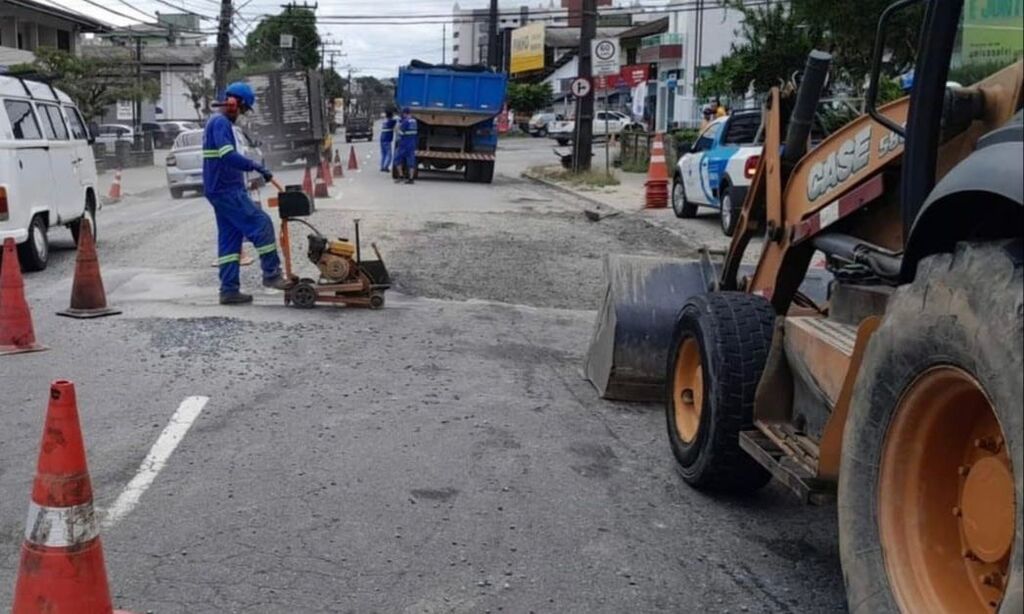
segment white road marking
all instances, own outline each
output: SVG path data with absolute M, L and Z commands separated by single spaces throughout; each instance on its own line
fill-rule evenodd
M 102 529 L 109 529 L 131 512 L 162 469 L 173 452 L 182 440 L 209 400 L 206 396 L 192 396 L 184 399 L 142 462 L 137 473 L 120 494 L 112 506 L 108 509 L 102 524 Z

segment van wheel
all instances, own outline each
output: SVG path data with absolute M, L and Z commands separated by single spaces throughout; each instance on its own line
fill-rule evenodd
M 169 189 L 172 199 L 181 199 L 183 196 L 183 188 L 171 188 Z
M 79 241 L 82 221 L 87 219 L 90 225 L 94 244 L 98 243 L 98 230 L 96 220 L 96 215 L 95 206 L 90 203 L 86 207 L 82 217 L 70 224 L 69 227 L 74 241 L 77 247 Z
M 36 215 L 32 220 L 28 228 L 28 239 L 23 243 L 18 245 L 19 257 L 23 270 L 28 271 L 40 271 L 46 268 L 49 256 L 49 249 L 46 223 L 42 215 Z

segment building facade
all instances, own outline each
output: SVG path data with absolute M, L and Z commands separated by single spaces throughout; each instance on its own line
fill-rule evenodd
M 110 27 L 103 22 L 67 9 L 59 8 L 55 5 L 29 0 L 0 0 L 0 73 L 11 65 L 34 62 L 35 56 L 34 51 L 41 47 L 52 47 L 72 53 L 78 53 L 81 34 L 107 31 Z
M 642 39 L 638 56 L 640 61 L 653 63 L 657 68 L 655 129 L 662 132 L 675 126 L 690 127 L 699 125 L 704 102 L 697 96 L 696 85 L 700 75 L 729 54 L 732 44 L 738 41 L 738 32 L 742 24 L 742 12 L 723 8 L 716 0 L 672 0 L 667 8 L 678 5 L 681 9 L 669 13 L 669 24 L 667 32 Z

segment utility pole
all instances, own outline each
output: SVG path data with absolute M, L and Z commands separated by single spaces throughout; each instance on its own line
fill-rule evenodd
M 594 90 L 592 86 L 587 95 L 577 100 L 575 155 L 574 159 L 577 173 L 590 170 L 593 141 Z M 582 0 L 582 14 L 580 34 L 579 61 L 578 77 L 587 79 L 592 84 L 592 71 L 591 42 L 596 35 L 597 13 L 596 0 Z
M 142 111 L 142 36 L 136 36 L 135 39 L 136 89 L 137 89 L 133 108 L 134 122 L 133 128 L 136 135 L 141 135 Z
M 221 0 L 221 6 L 216 44 L 214 70 L 215 86 L 215 95 L 218 100 L 222 100 L 227 84 L 227 75 L 230 65 L 230 33 L 232 13 L 232 0 Z
M 446 24 L 442 23 L 442 64 L 446 64 Z
M 487 65 L 492 68 L 496 68 L 498 61 L 497 33 L 498 29 L 498 0 L 490 0 L 488 31 Z

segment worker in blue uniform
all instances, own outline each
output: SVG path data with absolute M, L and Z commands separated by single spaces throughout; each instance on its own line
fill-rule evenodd
M 269 215 L 254 204 L 248 195 L 244 173 L 255 171 L 269 182 L 273 175 L 260 164 L 241 155 L 237 150 L 233 126 L 238 117 L 251 109 L 255 103 L 255 95 L 250 86 L 236 81 L 226 88 L 224 101 L 220 103 L 221 113 L 214 114 L 206 124 L 203 140 L 203 176 L 204 194 L 215 210 L 218 233 L 218 259 L 220 283 L 220 303 L 225 305 L 251 303 L 253 296 L 240 292 L 239 263 L 243 237 L 252 242 L 261 261 L 264 287 L 286 289 L 290 283 L 282 274 L 273 225 Z
M 402 168 L 402 175 L 408 185 L 414 183 L 414 175 L 416 168 L 416 149 L 418 142 L 416 119 L 412 117 L 410 108 L 406 107 L 402 109 L 402 117 L 398 127 L 398 141 L 395 164 L 400 164 Z
M 386 112 L 386 118 L 383 124 L 380 135 L 381 163 L 380 168 L 381 172 L 389 172 L 393 161 L 393 143 L 397 121 L 394 117 L 394 113 L 390 108 Z

